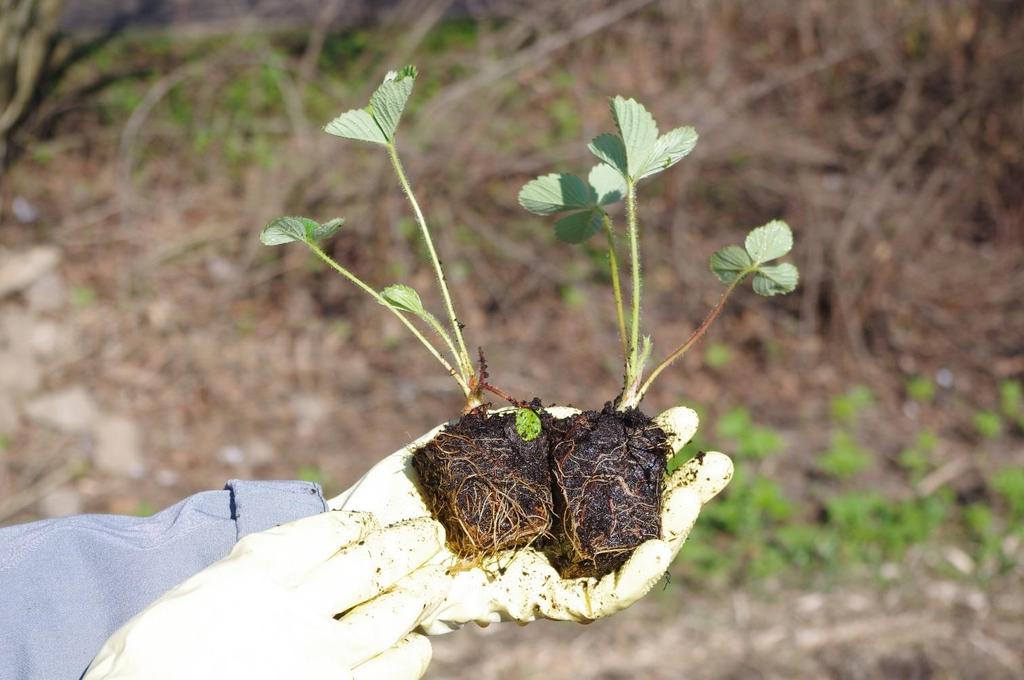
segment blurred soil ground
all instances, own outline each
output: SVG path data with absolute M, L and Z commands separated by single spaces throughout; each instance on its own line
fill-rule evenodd
M 517 208 L 517 189 L 538 173 L 589 169 L 585 142 L 609 126 L 605 96 L 624 92 L 646 103 L 664 125 L 693 124 L 702 135 L 695 154 L 642 193 L 647 325 L 659 354 L 687 335 L 720 293 L 706 258 L 756 225 L 781 216 L 795 228 L 802 288 L 782 301 L 738 295 L 703 346 L 661 381 L 644 405 L 650 414 L 680 402 L 704 407 L 704 440 L 728 451 L 712 424 L 740 406 L 782 439 L 776 455 L 737 462 L 778 486 L 792 509 L 779 523 L 816 522 L 830 514 L 830 497 L 875 492 L 896 500 L 942 497 L 956 511 L 982 504 L 1005 530 L 983 556 L 961 527 L 939 524 L 925 543 L 840 577 L 786 578 L 790 565 L 759 580 L 737 566 L 755 562 L 749 546 L 707 583 L 684 565 L 665 589 L 628 612 L 585 628 L 545 624 L 464 631 L 437 641 L 432 678 L 835 677 L 1019 677 L 1024 646 L 1023 551 L 1013 495 L 994 492 L 992 472 L 1024 466 L 1021 425 L 1004 418 L 994 435 L 979 425 L 979 415 L 1000 411 L 999 384 L 1024 378 L 1024 67 L 1024 12 L 1013 2 L 710 3 L 709 2 L 488 3 L 487 13 L 441 22 L 452 2 L 399 2 L 367 26 L 333 35 L 331 14 L 313 30 L 189 37 L 171 32 L 128 33 L 73 66 L 19 137 L 20 155 L 0 186 L 0 525 L 79 512 L 149 513 L 234 477 L 317 479 L 334 494 L 375 461 L 461 409 L 459 394 L 399 325 L 296 248 L 269 251 L 255 237 L 263 223 L 283 213 L 348 219 L 332 246 L 336 257 L 379 287 L 399 280 L 429 292 L 432 279 L 400 193 L 378 153 L 323 136 L 318 126 L 363 99 L 388 68 L 414 60 L 422 73 L 401 141 L 408 171 L 431 220 L 473 345 L 485 347 L 494 381 L 517 396 L 593 408 L 614 397 L 620 379 L 610 293 L 598 248 L 583 253 L 556 242 L 548 225 Z M 828 476 L 816 463 L 838 430 L 833 401 L 858 384 L 871 390 L 853 431 L 870 464 L 852 476 Z M 923 474 L 914 478 L 899 461 L 922 431 L 936 435 Z M 932 384 L 927 399 L 910 392 L 915 380 Z

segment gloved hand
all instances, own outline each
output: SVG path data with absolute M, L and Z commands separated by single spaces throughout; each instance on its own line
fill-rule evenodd
M 438 522 L 421 517 L 383 528 L 369 513 L 327 512 L 242 538 L 228 556 L 171 590 L 124 625 L 103 646 L 86 675 L 85 680 L 201 680 L 319 678 L 334 680 L 381 678 L 420 678 L 431 659 L 431 646 L 426 637 L 410 633 L 443 602 L 450 579 L 439 566 L 422 566 L 444 546 L 444 530 Z
M 482 567 L 456 569 L 451 584 L 439 581 L 439 589 L 449 590 L 444 604 L 422 622 L 421 629 L 430 635 L 449 632 L 472 620 L 483 625 L 504 620 L 526 623 L 539 618 L 588 622 L 620 611 L 644 596 L 663 575 L 688 536 L 702 506 L 721 491 L 732 478 L 732 461 L 722 453 L 710 452 L 694 458 L 675 471 L 667 481 L 662 502 L 662 537 L 642 543 L 619 570 L 600 579 L 586 578 L 562 579 L 544 554 L 530 548 L 504 553 L 487 560 Z M 381 461 L 351 488 L 328 502 L 332 508 L 373 512 L 383 524 L 431 515 L 417 487 L 416 474 L 411 465 L 412 452 L 435 436 L 443 424 Z M 694 410 L 678 406 L 659 415 L 656 420 L 669 436 L 673 452 L 691 440 L 699 422 Z M 431 559 L 434 564 L 448 567 L 463 562 L 446 548 Z M 564 406 L 545 409 L 558 419 L 579 412 Z

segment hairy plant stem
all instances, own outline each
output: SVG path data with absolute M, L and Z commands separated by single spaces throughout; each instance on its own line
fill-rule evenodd
M 629 238 L 632 280 L 632 298 L 631 321 L 630 350 L 630 365 L 633 373 L 638 375 L 641 367 L 636 366 L 639 350 L 639 338 L 641 291 L 641 279 L 636 195 L 634 182 L 630 179 L 627 183 L 627 229 Z
M 697 329 L 693 331 L 689 338 L 663 360 L 651 373 L 639 388 L 634 395 L 628 398 L 634 406 L 638 404 L 659 374 L 675 361 L 682 356 L 700 340 L 722 311 L 726 302 L 734 290 L 748 273 L 744 272 L 733 281 L 722 294 L 718 302 L 712 309 Z
M 324 252 L 317 244 L 306 241 L 306 245 L 323 261 L 340 274 L 368 294 L 375 300 L 391 311 L 443 366 L 448 374 L 454 378 L 469 400 L 473 396 L 468 383 L 437 350 L 433 345 L 408 319 L 403 313 L 388 303 L 379 293 Z
M 427 312 L 423 319 L 436 333 L 445 343 L 456 363 L 459 364 L 461 359 L 450 336 L 435 316 Z
M 620 280 L 619 269 L 613 226 L 610 217 L 605 213 L 603 220 L 608 242 L 608 251 L 609 265 L 616 307 L 617 321 L 623 352 L 624 363 L 628 373 L 629 359 L 629 340 L 626 329 L 623 299 Z
M 631 274 L 632 274 L 632 295 L 630 333 L 623 390 L 618 409 L 622 410 L 636 405 L 631 403 L 643 374 L 643 363 L 646 357 L 641 358 L 639 346 L 640 313 L 641 305 L 641 277 L 636 193 L 634 180 L 627 179 L 627 193 L 626 197 L 627 215 L 627 232 L 629 240 Z
M 449 291 L 443 269 L 432 241 L 426 221 L 405 174 L 395 145 L 392 143 L 387 146 L 390 159 L 403 190 L 412 207 L 431 258 L 455 338 L 458 344 L 459 352 L 456 354 L 464 384 L 468 384 L 474 374 L 472 361 L 467 350 Z

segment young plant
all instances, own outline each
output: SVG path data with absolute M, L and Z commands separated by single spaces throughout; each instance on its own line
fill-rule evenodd
M 637 409 L 639 404 L 658 376 L 698 342 L 721 312 L 732 292 L 749 277 L 757 294 L 768 296 L 790 292 L 797 285 L 798 273 L 793 264 L 771 264 L 792 249 L 792 235 L 786 223 L 776 220 L 750 232 L 743 247 L 730 245 L 711 256 L 711 270 L 727 287 L 718 303 L 689 338 L 671 352 L 648 373 L 646 367 L 652 351 L 652 339 L 641 331 L 643 286 L 637 187 L 645 180 L 675 165 L 692 151 L 699 137 L 692 127 L 680 127 L 661 134 L 652 115 L 639 102 L 616 95 L 609 104 L 617 132 L 598 135 L 587 147 L 600 161 L 588 172 L 586 180 L 572 174 L 545 174 L 527 183 L 519 193 L 519 202 L 526 210 L 539 215 L 561 214 L 554 227 L 557 239 L 570 243 L 581 243 L 603 231 L 623 359 L 623 386 L 617 398 L 600 412 L 590 411 L 571 418 L 568 426 L 552 445 L 555 506 L 563 509 L 556 520 L 568 551 L 564 573 L 577 576 L 605 572 L 626 557 L 641 541 L 658 535 L 658 524 L 649 520 L 658 506 L 665 467 L 665 432 Z M 624 239 L 629 267 L 629 303 L 624 295 L 619 263 L 619 241 Z M 617 233 L 611 211 L 619 201 L 625 202 L 625 239 Z
M 713 254 L 710 262 L 711 270 L 727 287 L 717 304 L 690 337 L 670 353 L 645 376 L 645 368 L 653 346 L 649 337 L 641 333 L 642 278 L 637 189 L 640 182 L 673 166 L 693 150 L 699 137 L 692 127 L 679 127 L 661 135 L 652 115 L 636 100 L 615 96 L 609 105 L 618 132 L 598 135 L 587 147 L 601 162 L 589 171 L 587 182 L 572 174 L 547 174 L 530 181 L 520 190 L 519 201 L 526 210 L 539 215 L 567 213 L 554 224 L 556 237 L 568 243 L 581 243 L 604 230 L 618 326 L 623 352 L 624 373 L 623 388 L 615 404 L 620 411 L 636 408 L 657 377 L 698 342 L 721 312 L 733 291 L 750 276 L 756 294 L 770 296 L 792 292 L 798 283 L 798 270 L 790 263 L 768 264 L 789 253 L 793 243 L 791 231 L 785 222 L 776 220 L 750 231 L 743 246 L 728 246 Z M 617 237 L 609 207 L 622 200 L 626 203 L 626 237 L 631 281 L 629 310 L 627 315 L 620 281 Z
M 410 332 L 416 337 L 455 380 L 466 396 L 468 408 L 481 404 L 482 380 L 474 371 L 440 260 L 435 249 L 427 222 L 411 188 L 400 159 L 396 144 L 397 128 L 412 91 L 417 72 L 412 65 L 388 73 L 381 84 L 371 96 L 368 107 L 346 111 L 326 125 L 325 131 L 337 137 L 379 145 L 385 148 L 401 187 L 411 206 L 433 266 L 447 314 L 447 327 L 425 308 L 419 295 L 413 288 L 403 284 L 395 284 L 378 291 L 325 253 L 319 242 L 336 234 L 344 222 L 341 218 L 324 223 L 301 217 L 283 217 L 274 220 L 265 227 L 260 236 L 265 245 L 275 246 L 291 242 L 302 242 L 319 258 L 396 315 Z M 440 338 L 452 361 L 447 360 L 442 352 L 411 322 L 410 317 L 418 319 Z
M 545 551 L 564 577 L 601 576 L 618 568 L 641 543 L 661 537 L 661 506 L 667 463 L 675 443 L 672 428 L 646 416 L 636 408 L 654 379 L 704 335 L 733 290 L 749 276 L 758 294 L 769 295 L 791 291 L 798 280 L 795 266 L 767 264 L 789 252 L 793 241 L 787 225 L 776 221 L 751 232 L 743 249 L 733 245 L 712 256 L 712 269 L 728 286 L 721 300 L 691 337 L 645 376 L 652 343 L 641 332 L 641 277 L 637 188 L 640 182 L 674 165 L 694 148 L 698 135 L 687 126 L 660 134 L 652 116 L 635 100 L 616 97 L 611 102 L 618 133 L 599 135 L 589 147 L 599 160 L 584 179 L 568 174 L 545 175 L 528 184 L 519 195 L 522 205 L 535 214 L 562 214 L 554 229 L 561 240 L 578 244 L 604 231 L 624 364 L 624 386 L 618 399 L 600 411 L 574 412 L 556 417 L 537 400 L 526 404 L 490 385 L 483 359 L 475 372 L 431 233 L 403 169 L 396 145 L 396 132 L 417 75 L 413 66 L 388 74 L 365 108 L 347 111 L 325 126 L 329 134 L 384 147 L 409 203 L 429 253 L 446 312 L 443 322 L 427 310 L 416 290 L 399 283 L 378 291 L 325 253 L 318 242 L 335 234 L 343 226 L 340 219 L 322 223 L 306 218 L 286 217 L 271 221 L 260 236 L 267 246 L 300 241 L 324 262 L 395 314 L 457 382 L 468 400 L 463 415 L 414 452 L 411 463 L 427 505 L 447 529 L 448 545 L 470 562 L 503 550 L 534 546 Z M 609 209 L 624 200 L 631 285 L 628 314 L 620 275 L 618 237 Z M 517 405 L 516 411 L 490 413 L 482 402 L 485 389 Z M 778 445 L 773 439 L 758 448 L 766 454 Z M 424 330 L 441 339 L 440 350 Z

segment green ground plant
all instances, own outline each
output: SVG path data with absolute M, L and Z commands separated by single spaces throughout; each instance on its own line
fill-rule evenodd
M 903 449 L 899 455 L 898 461 L 900 465 L 908 475 L 911 481 L 915 483 L 919 481 L 935 467 L 932 458 L 932 454 L 938 442 L 938 436 L 934 431 L 926 429 L 919 432 L 911 445 Z
M 764 449 L 749 442 L 779 435 L 769 428 L 756 424 L 747 409 L 740 407 L 725 410 L 718 416 L 715 431 L 732 449 L 739 463 L 736 477 L 718 501 L 705 510 L 676 569 L 684 578 L 731 580 L 778 578 L 799 582 L 817 578 L 837 579 L 856 567 L 876 573 L 884 563 L 901 563 L 909 552 L 952 541 L 963 546 L 976 566 L 971 575 L 937 566 L 944 574 L 983 580 L 1014 567 L 1005 539 L 1012 535 L 1024 535 L 1024 468 L 1012 466 L 997 470 L 988 477 L 989 497 L 962 505 L 951 488 L 944 486 L 929 494 L 891 497 L 873 488 L 869 477 L 882 467 L 881 459 L 864 448 L 857 434 L 860 418 L 874 405 L 873 397 L 868 389 L 856 386 L 830 400 L 833 423 L 829 447 L 816 459 L 815 466 L 825 477 L 810 494 L 794 495 L 757 466 L 764 459 Z M 934 456 L 942 438 L 933 429 L 919 429 L 896 458 L 898 469 L 884 474 L 902 473 L 911 489 L 939 466 Z M 1014 388 L 1001 388 L 1001 413 L 1015 412 Z M 678 452 L 682 461 L 708 445 L 699 439 Z M 773 448 L 769 455 L 785 454 Z
M 990 410 L 979 410 L 973 415 L 972 420 L 974 426 L 977 432 L 982 438 L 990 440 L 999 437 L 1003 429 L 1003 422 L 1002 418 L 998 412 Z

